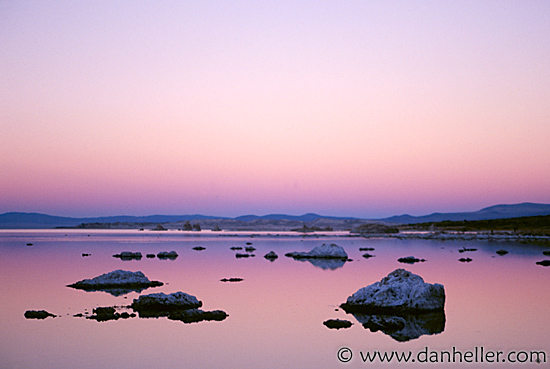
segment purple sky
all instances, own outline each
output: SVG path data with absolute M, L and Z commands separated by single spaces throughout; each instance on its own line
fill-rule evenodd
M 73 216 L 172 214 L 199 213 L 226 216 L 273 213 L 343 215 L 367 217 L 475 210 L 499 203 L 550 202 L 550 2 L 546 1 L 214 1 L 40 1 L 26 2 L 2 1 L 0 11 L 0 212 L 24 211 Z

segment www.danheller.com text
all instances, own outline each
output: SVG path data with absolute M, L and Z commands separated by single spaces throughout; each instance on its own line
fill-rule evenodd
M 405 363 L 409 362 L 414 363 L 505 363 L 547 363 L 547 357 L 546 352 L 542 350 L 517 350 L 503 351 L 486 349 L 484 346 L 476 347 L 469 350 L 460 350 L 453 346 L 450 350 L 431 350 L 427 347 L 417 352 L 411 351 L 390 351 L 364 350 L 353 350 L 347 347 L 340 348 L 337 352 L 337 358 L 340 362 L 345 363 L 352 361 L 361 361 L 365 363 L 392 363 L 400 362 Z

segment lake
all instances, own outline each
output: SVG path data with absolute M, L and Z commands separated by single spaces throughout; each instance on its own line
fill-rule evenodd
M 0 368 L 333 368 L 439 366 L 431 363 L 454 359 L 448 367 L 514 367 L 510 361 L 524 362 L 521 367 L 546 367 L 550 352 L 550 267 L 535 265 L 537 261 L 548 259 L 541 252 L 550 248 L 550 243 L 403 239 L 346 237 L 343 233 L 304 237 L 295 233 L 199 232 L 116 230 L 0 230 Z M 446 299 L 443 326 L 432 328 L 427 322 L 425 335 L 402 337 L 364 328 L 357 318 L 338 307 L 360 288 L 378 281 L 399 267 L 421 276 L 426 282 L 444 284 Z M 91 313 L 94 307 L 115 306 L 121 311 L 140 295 L 159 292 L 170 293 L 178 291 L 193 295 L 203 302 L 203 310 L 224 310 L 229 316 L 221 321 L 206 321 L 189 324 L 165 318 L 132 318 L 100 322 L 73 315 Z M 165 282 L 163 286 L 117 296 L 102 291 L 88 292 L 65 287 L 77 281 L 117 270 L 142 271 L 149 279 Z M 284 257 L 285 252 L 307 251 L 324 243 L 334 243 L 344 247 L 352 262 L 315 263 Z M 399 364 L 394 356 L 392 363 L 369 362 L 370 355 L 375 352 L 398 355 L 412 353 L 411 362 Z M 46 310 L 59 316 L 42 320 L 24 318 L 26 310 Z M 346 319 L 354 324 L 348 329 L 329 329 L 322 323 L 329 319 Z M 173 250 L 180 254 L 176 260 L 148 259 L 145 254 Z M 255 257 L 237 258 L 231 247 L 246 247 L 248 242 L 255 248 Z M 142 252 L 142 260 L 122 260 L 111 256 L 124 251 Z M 413 256 L 427 261 L 413 264 L 399 263 L 397 258 Z M 270 251 L 278 253 L 278 259 L 270 261 L 262 257 Z M 371 259 L 362 257 L 365 247 L 374 248 Z M 242 278 L 242 282 L 221 282 L 222 278 Z M 535 352 L 543 363 L 529 363 Z M 461 248 L 474 248 L 478 251 L 459 253 Z M 510 252 L 502 256 L 495 254 L 500 248 Z M 470 263 L 458 262 L 463 257 L 472 258 Z M 197 246 L 205 247 L 202 251 L 193 250 Z M 422 331 L 424 323 L 416 321 Z M 494 362 L 499 351 L 498 364 Z

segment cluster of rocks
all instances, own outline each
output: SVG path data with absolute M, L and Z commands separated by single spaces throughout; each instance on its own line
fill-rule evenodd
M 141 252 L 124 251 L 119 254 L 112 255 L 114 256 L 112 257 L 119 258 L 126 261 L 133 260 L 141 260 L 143 256 Z M 162 260 L 167 260 L 165 259 L 174 260 L 179 256 L 176 251 L 169 251 L 171 252 L 163 251 L 159 252 L 156 257 Z M 155 258 L 155 254 L 147 254 L 146 257 L 149 258 Z
M 201 231 L 202 229 L 199 223 L 193 224 L 193 225 L 188 221 L 186 221 L 182 229 L 184 231 Z M 218 230 L 217 228 L 216 231 L 220 230 L 218 226 Z
M 388 234 L 395 234 L 399 233 L 399 229 L 396 227 L 389 226 L 379 223 L 366 223 L 352 229 L 350 233 L 356 233 L 362 235 L 367 235 Z

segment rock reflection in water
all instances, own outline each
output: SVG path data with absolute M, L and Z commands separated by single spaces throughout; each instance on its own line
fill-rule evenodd
M 381 331 L 399 342 L 404 342 L 418 338 L 423 335 L 432 335 L 444 332 L 446 318 L 444 311 L 438 311 L 423 314 L 405 315 L 372 315 L 356 313 L 352 314 L 364 328 L 374 332 Z
M 343 267 L 346 261 L 347 260 L 335 259 L 294 259 L 303 262 L 307 261 L 316 267 L 326 270 L 334 270 Z

